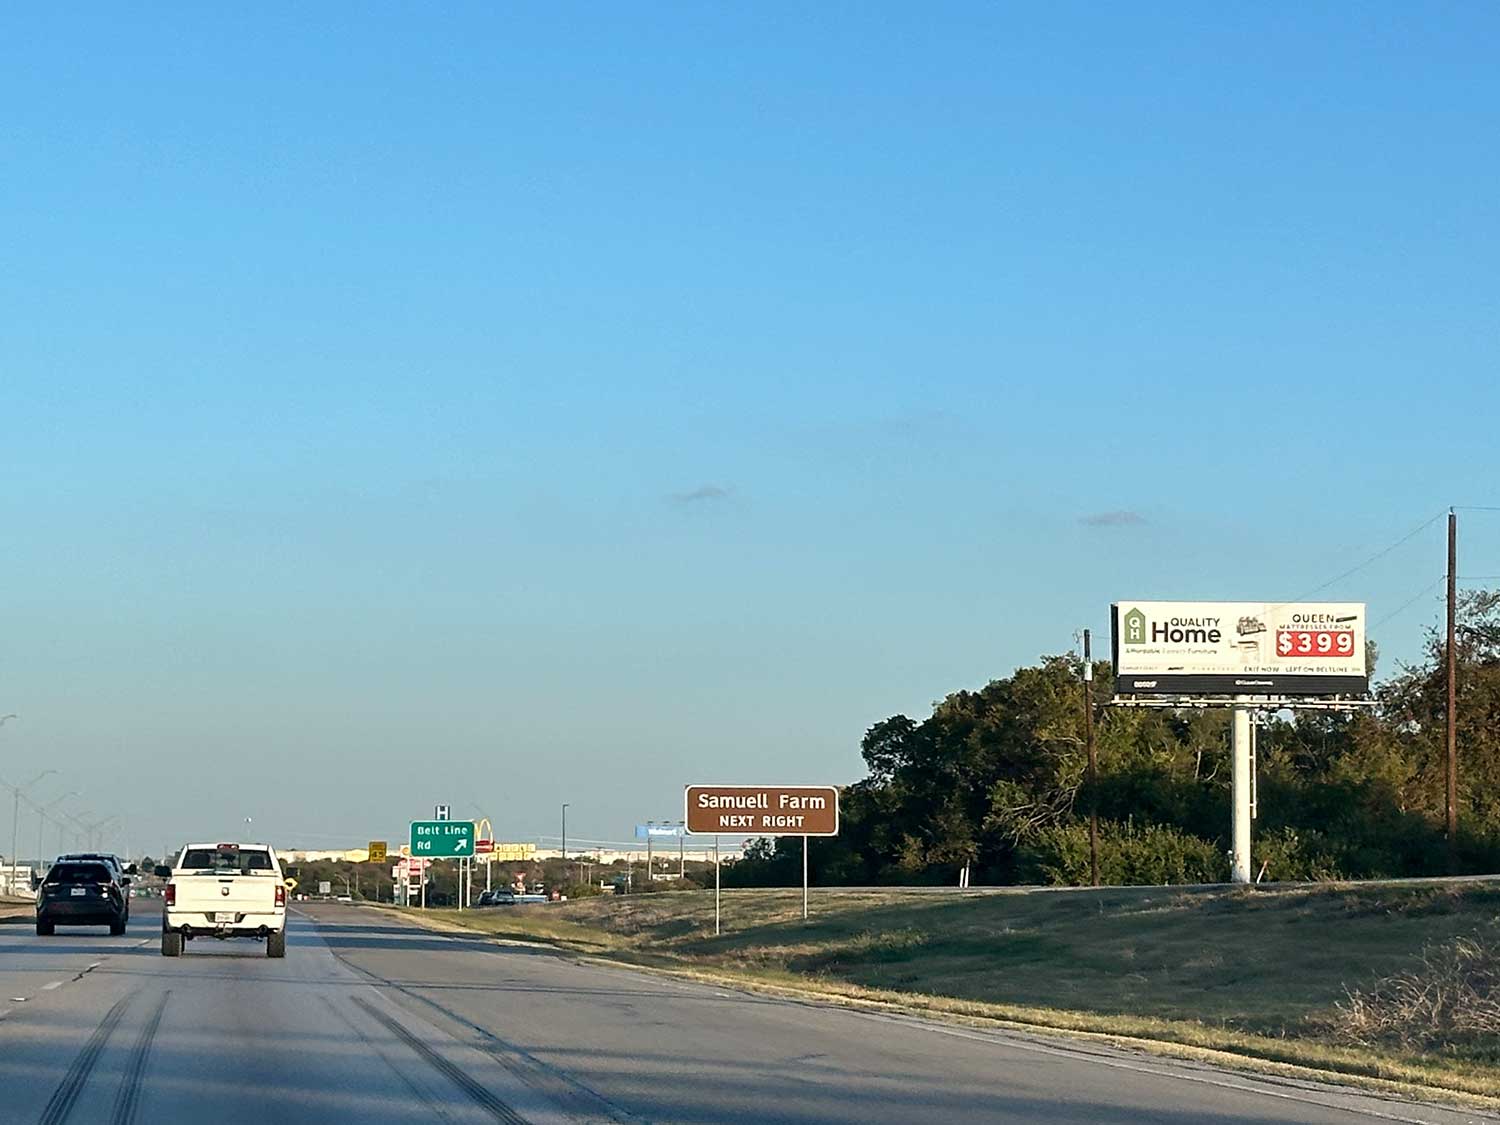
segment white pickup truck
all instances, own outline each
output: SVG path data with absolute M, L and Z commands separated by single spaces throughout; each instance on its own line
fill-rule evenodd
M 181 955 L 185 941 L 198 937 L 264 939 L 268 958 L 285 957 L 286 890 L 279 860 L 270 845 L 245 843 L 187 844 L 171 867 L 157 867 L 156 874 L 168 880 L 165 888 L 161 955 L 172 958 Z

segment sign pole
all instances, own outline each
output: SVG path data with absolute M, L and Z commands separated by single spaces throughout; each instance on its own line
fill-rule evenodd
M 653 837 L 648 832 L 647 841 L 647 870 L 646 874 L 647 890 L 649 890 L 653 874 L 652 861 L 653 857 L 652 848 Z
M 1231 882 L 1238 884 L 1248 884 L 1251 880 L 1251 804 L 1252 800 L 1251 755 L 1251 711 L 1244 705 L 1246 697 L 1237 697 L 1232 713 L 1232 798 L 1233 808 L 1232 831 L 1232 863 Z
M 426 869 L 424 864 L 420 871 L 421 882 L 420 885 L 420 908 L 425 912 L 426 906 Z
M 803 915 L 804 921 L 808 920 L 808 901 L 809 867 L 808 855 L 809 847 L 809 837 L 804 835 L 802 839 L 803 843 L 803 905 Z
M 715 886 L 715 935 L 719 937 L 721 930 L 720 899 L 721 895 L 720 884 L 720 862 L 719 837 L 715 834 L 714 841 Z

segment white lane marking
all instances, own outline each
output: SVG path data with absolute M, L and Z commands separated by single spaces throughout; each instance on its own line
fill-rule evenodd
M 11 1002 L 18 1003 L 27 1002 L 28 998 L 29 997 L 21 996 L 10 997 Z
M 90 963 L 85 971 L 91 971 L 101 966 L 104 963 L 101 961 L 95 961 L 97 962 Z
M 52 991 L 62 986 L 64 982 L 60 980 L 47 983 L 41 986 L 41 991 Z
M 136 947 L 141 947 L 150 944 L 151 940 L 153 940 L 148 938 L 136 943 Z

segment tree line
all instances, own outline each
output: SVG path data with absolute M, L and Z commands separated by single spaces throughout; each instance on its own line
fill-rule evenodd
M 1229 875 L 1230 759 L 1229 711 L 1136 709 L 1109 706 L 1113 676 L 1108 662 L 1095 663 L 1097 785 L 1088 785 L 1081 658 L 1053 655 L 979 688 L 951 693 L 921 720 L 898 714 L 871 725 L 860 744 L 868 776 L 842 790 L 841 836 L 811 841 L 813 880 L 822 885 L 952 884 L 966 864 L 973 884 L 1080 884 L 1089 882 L 1088 811 L 1098 807 L 1101 880 L 1114 885 L 1226 881 Z M 1270 715 L 1258 738 L 1258 812 L 1254 841 L 1255 873 L 1273 881 L 1416 876 L 1500 871 L 1500 591 L 1474 590 L 1461 595 L 1458 611 L 1458 834 L 1450 844 L 1445 833 L 1445 644 L 1437 628 L 1429 629 L 1419 658 L 1375 685 L 1375 706 L 1353 713 L 1305 712 Z M 724 875 L 730 885 L 785 885 L 801 882 L 801 840 L 757 841 Z

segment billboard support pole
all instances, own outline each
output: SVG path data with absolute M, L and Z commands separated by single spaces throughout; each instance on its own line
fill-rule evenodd
M 716 834 L 714 840 L 715 893 L 715 936 L 721 936 L 721 921 L 720 902 L 721 898 L 720 877 L 720 861 L 719 838 Z
M 1246 704 L 1246 696 L 1236 698 L 1232 713 L 1232 791 L 1233 814 L 1232 823 L 1232 863 L 1231 882 L 1238 884 L 1248 884 L 1251 880 L 1251 804 L 1252 800 L 1251 755 L 1251 710 Z

